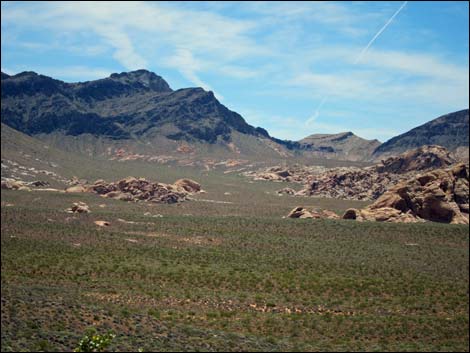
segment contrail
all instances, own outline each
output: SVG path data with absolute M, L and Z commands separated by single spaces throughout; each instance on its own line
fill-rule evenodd
M 314 114 L 304 123 L 307 125 L 308 125 L 314 122 L 318 117 L 320 113 L 320 110 L 324 104 L 327 100 L 329 96 L 324 96 L 323 98 L 317 107 Z
M 407 5 L 408 1 L 405 1 L 401 6 L 385 24 L 376 34 L 369 42 L 366 46 L 360 53 L 357 57 L 354 62 L 354 64 L 357 64 L 362 57 L 373 43 L 380 35 L 389 25 L 397 15 L 401 12 L 403 8 Z
M 362 50 L 356 58 L 353 63 L 355 66 L 359 62 L 374 42 L 390 24 L 397 15 L 401 12 L 403 8 L 407 5 L 408 1 L 404 1 L 400 7 L 390 18 L 378 32 L 374 36 Z M 330 95 L 324 96 L 320 103 L 317 107 L 315 113 L 307 120 L 305 124 L 307 125 L 313 122 L 320 114 L 320 110 L 331 94 Z

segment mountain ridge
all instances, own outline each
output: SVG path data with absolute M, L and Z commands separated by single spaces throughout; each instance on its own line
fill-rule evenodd
M 147 70 L 142 69 L 128 72 L 114 73 L 105 78 L 89 81 L 69 83 L 30 71 L 9 75 L 2 72 L 2 91 L 1 122 L 19 131 L 60 143 L 60 136 L 64 136 L 64 141 L 70 141 L 68 137 L 93 136 L 111 141 L 138 141 L 158 147 L 169 146 L 166 152 L 175 150 L 174 143 L 205 144 L 216 146 L 236 154 L 258 152 L 262 154 L 286 157 L 297 155 L 308 157 L 355 161 L 369 161 L 398 154 L 423 145 L 441 145 L 462 155 L 468 154 L 468 138 L 460 136 L 468 131 L 468 109 L 442 116 L 382 144 L 377 140 L 366 140 L 349 131 L 333 134 L 312 134 L 298 141 L 284 140 L 273 137 L 263 128 L 250 125 L 241 115 L 220 103 L 212 92 L 199 87 L 174 89 L 160 76 Z M 462 111 L 467 121 L 462 123 Z M 423 127 L 433 127 L 422 133 Z M 453 133 L 461 137 L 456 142 Z M 452 122 L 456 115 L 458 122 Z M 446 133 L 441 133 L 444 125 Z
M 469 139 L 469 109 L 462 110 L 446 114 L 427 122 L 404 133 L 394 137 L 377 147 L 373 153 L 373 158 L 381 158 L 402 153 L 408 150 L 425 145 L 438 145 L 444 147 L 453 152 L 460 147 L 466 147 L 468 153 Z

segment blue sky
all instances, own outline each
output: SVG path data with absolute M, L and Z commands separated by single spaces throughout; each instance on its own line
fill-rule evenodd
M 404 2 L 106 2 L 7 2 L 1 4 L 1 70 L 12 75 L 22 71 L 33 71 L 70 82 L 83 81 L 106 77 L 113 73 L 145 68 L 163 76 L 173 89 L 200 86 L 213 91 L 223 104 L 242 115 L 250 124 L 265 127 L 274 137 L 297 140 L 313 133 L 333 133 L 350 130 L 362 137 L 384 141 L 443 114 L 469 107 L 469 2 L 409 2 L 396 14 Z M 363 55 L 359 55 L 382 28 L 383 30 Z

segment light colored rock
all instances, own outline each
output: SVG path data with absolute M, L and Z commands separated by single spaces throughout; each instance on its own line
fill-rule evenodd
M 87 192 L 87 189 L 82 185 L 78 184 L 73 186 L 72 186 L 65 189 L 66 192 L 69 193 L 80 193 Z
M 313 218 L 313 216 L 309 211 L 302 207 L 296 207 L 286 216 L 289 218 Z
M 182 189 L 187 192 L 192 193 L 196 193 L 200 191 L 201 191 L 201 185 L 193 180 L 189 179 L 178 179 L 173 185 L 178 189 Z
M 15 190 L 19 190 L 21 188 L 25 186 L 23 182 L 18 180 L 12 179 L 2 179 L 1 182 L 1 189 Z
M 279 190 L 278 189 L 277 194 L 282 194 L 293 195 L 297 192 L 294 189 L 290 188 L 284 188 Z
M 318 211 L 316 210 L 309 210 L 303 207 L 296 207 L 286 216 L 289 218 L 304 218 L 325 219 L 323 218 L 330 219 L 339 219 L 340 217 L 335 213 L 331 211 L 327 210 Z
M 457 224 L 469 224 L 468 202 L 469 198 L 468 175 L 468 168 L 463 162 L 446 169 L 438 169 L 422 174 L 399 183 L 391 188 L 372 204 L 362 210 L 348 209 L 342 219 L 368 220 L 390 222 L 402 222 L 406 223 L 428 221 Z
M 88 213 L 90 212 L 89 207 L 86 203 L 82 202 L 76 202 L 78 203 L 73 203 L 73 206 L 66 210 L 69 213 Z
M 377 172 L 382 173 L 386 172 L 400 174 L 412 171 L 422 171 L 448 167 L 456 162 L 447 149 L 443 147 L 435 145 L 427 145 L 403 153 L 397 156 L 388 158 L 376 166 Z
M 108 221 L 98 220 L 93 222 L 95 223 L 93 224 L 95 224 L 101 227 L 106 227 L 110 226 L 110 223 Z

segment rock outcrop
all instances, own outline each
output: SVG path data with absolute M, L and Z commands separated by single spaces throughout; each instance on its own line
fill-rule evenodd
M 309 210 L 303 207 L 296 207 L 286 216 L 289 218 L 299 218 L 304 219 L 302 218 L 324 219 L 322 218 L 331 219 L 339 219 L 340 217 L 335 213 L 333 211 L 325 210 L 317 211 L 319 210 L 313 209 Z
M 98 220 L 93 222 L 95 223 L 93 224 L 97 224 L 95 225 L 102 227 L 106 227 L 110 226 L 110 223 L 108 221 Z
M 296 195 L 303 196 L 313 196 L 335 198 L 358 200 L 372 200 L 376 199 L 386 191 L 389 186 L 397 184 L 403 177 L 392 173 L 378 173 L 372 168 L 366 168 L 362 169 L 356 168 L 336 168 L 318 175 L 312 176 L 303 189 L 296 193 Z
M 65 192 L 70 193 L 80 193 L 85 192 L 88 190 L 82 185 L 73 185 L 75 186 L 71 186 L 65 189 Z
M 390 188 L 400 182 L 411 178 L 420 172 L 432 170 L 438 168 L 448 167 L 455 162 L 448 151 L 440 146 L 425 146 L 406 152 L 396 157 L 391 157 L 374 166 L 364 168 L 346 167 L 327 169 L 323 167 L 301 167 L 297 166 L 289 167 L 276 166 L 256 173 L 248 172 L 243 174 L 252 177 L 256 180 L 299 182 L 305 184 L 304 188 L 293 195 L 300 196 L 312 196 L 358 200 L 376 200 Z
M 94 184 L 87 186 L 87 190 L 96 193 L 105 197 L 117 199 L 125 201 L 146 201 L 158 203 L 176 203 L 186 200 L 187 196 L 201 191 L 201 187 L 199 183 L 189 179 L 180 179 L 175 184 L 153 183 L 143 178 L 129 177 L 116 182 L 108 183 L 103 180 L 97 180 Z
M 406 152 L 396 156 L 388 158 L 377 165 L 375 168 L 378 173 L 386 173 L 384 172 L 399 174 L 416 171 L 421 171 L 440 168 L 444 168 L 449 166 L 456 162 L 447 149 L 441 146 L 433 145 L 427 145 Z
M 22 181 L 9 178 L 6 178 L 1 180 L 1 189 L 12 190 L 16 190 L 31 191 L 31 189 Z
M 189 179 L 178 179 L 173 185 L 177 187 L 179 189 L 189 193 L 196 193 L 201 191 L 201 185 L 193 180 Z
M 362 210 L 350 209 L 343 215 L 343 219 L 366 220 L 392 222 L 420 222 L 424 220 L 455 224 L 469 224 L 469 170 L 465 164 L 460 163 L 446 169 L 439 169 L 415 176 L 392 187 L 371 205 Z
M 82 202 L 76 202 L 78 203 L 73 203 L 73 205 L 69 208 L 66 211 L 66 212 L 71 213 L 88 213 L 90 212 L 89 207 L 86 203 Z
M 287 187 L 279 190 L 275 192 L 280 195 L 284 194 L 289 195 L 295 195 L 296 193 L 296 191 L 294 189 L 290 188 Z

